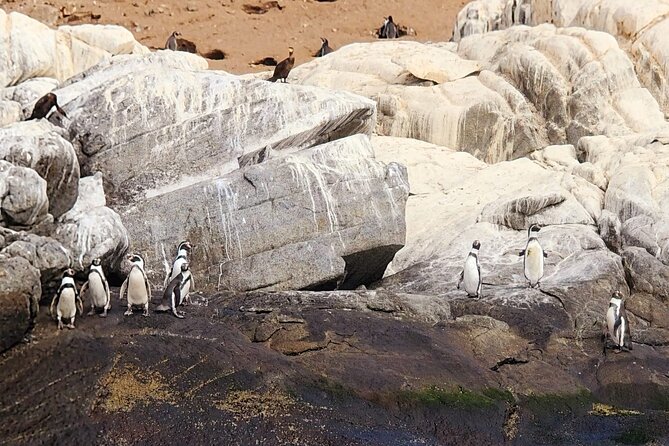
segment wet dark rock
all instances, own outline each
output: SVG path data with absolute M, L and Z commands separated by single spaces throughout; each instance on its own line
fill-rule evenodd
M 33 326 L 38 312 L 38 303 L 41 295 L 40 278 L 39 270 L 31 266 L 29 262 L 21 257 L 11 257 L 5 254 L 0 254 L 0 352 L 3 352 L 20 341 Z

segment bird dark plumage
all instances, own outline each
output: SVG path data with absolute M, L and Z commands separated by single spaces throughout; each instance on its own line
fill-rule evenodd
M 321 38 L 322 42 L 322 46 L 321 47 L 316 53 L 313 57 L 321 57 L 334 51 L 330 46 L 329 48 L 329 43 L 327 39 L 325 38 Z
M 177 49 L 177 39 L 180 35 L 180 33 L 176 31 L 174 31 L 169 37 L 167 40 L 165 45 L 165 49 L 170 49 L 168 50 L 176 51 Z
M 31 115 L 27 120 L 37 119 L 41 119 L 46 117 L 51 109 L 55 106 L 57 111 L 63 115 L 63 116 L 67 117 L 66 113 L 58 106 L 57 102 L 57 98 L 55 94 L 50 92 L 45 95 L 39 99 L 36 103 L 34 107 Z
M 272 77 L 268 79 L 271 82 L 275 82 L 278 80 L 283 80 L 285 83 L 287 78 L 294 65 L 295 60 L 293 56 L 294 51 L 292 47 L 289 47 L 289 57 L 283 60 L 276 66 Z
M 386 39 L 393 39 L 399 37 L 398 29 L 396 25 L 393 20 L 392 16 L 388 16 L 385 20 L 381 28 L 379 29 L 378 34 L 379 38 Z

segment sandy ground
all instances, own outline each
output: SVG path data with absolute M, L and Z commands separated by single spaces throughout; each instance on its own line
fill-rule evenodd
M 138 41 L 150 47 L 162 48 L 171 31 L 178 30 L 187 39 L 195 43 L 199 52 L 204 54 L 216 48 L 226 52 L 226 59 L 210 61 L 210 67 L 236 73 L 263 70 L 267 67 L 251 68 L 248 63 L 269 56 L 280 60 L 287 56 L 287 46 L 295 47 L 296 65 L 308 61 L 320 46 L 320 36 L 327 37 L 334 49 L 349 43 L 375 40 L 373 32 L 381 25 L 385 16 L 392 15 L 396 23 L 413 28 L 417 36 L 402 38 L 423 41 L 447 41 L 451 37 L 455 15 L 468 0 L 337 0 L 333 1 L 297 0 L 278 0 L 279 9 L 275 7 L 262 14 L 249 14 L 244 11 L 244 5 L 261 6 L 268 0 L 220 0 L 216 1 L 176 0 L 151 1 L 147 0 L 95 0 L 91 1 L 53 0 L 46 1 L 28 0 L 0 1 L 0 5 L 6 12 L 17 11 L 27 14 L 53 27 L 63 24 L 97 23 L 122 25 L 132 31 Z

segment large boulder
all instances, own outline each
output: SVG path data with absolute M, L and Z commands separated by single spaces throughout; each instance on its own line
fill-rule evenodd
M 118 272 L 129 245 L 128 234 L 119 215 L 114 211 L 106 206 L 101 173 L 97 173 L 92 176 L 81 178 L 78 185 L 79 193 L 78 199 L 71 210 L 61 216 L 57 221 L 53 237 L 60 241 L 68 249 L 72 256 L 72 267 L 79 271 L 86 271 L 94 258 L 100 258 L 103 262 L 107 271 Z
M 156 195 L 176 186 L 193 184 L 205 178 L 219 176 L 264 156 L 263 152 L 305 147 L 352 134 L 371 132 L 375 109 L 372 102 L 344 92 L 329 92 L 321 89 L 280 85 L 218 73 L 189 71 L 158 64 L 144 68 L 144 59 L 135 57 L 124 62 L 93 70 L 82 82 L 72 83 L 56 91 L 70 117 L 64 123 L 76 148 L 81 152 L 81 162 L 85 175 L 98 171 L 104 173 L 105 187 L 112 204 L 139 199 L 145 194 Z M 83 83 L 89 90 L 82 93 Z
M 81 24 L 83 25 L 71 26 L 65 25 L 58 28 L 59 31 L 72 36 L 93 47 L 100 48 L 113 55 L 126 54 L 144 54 L 149 53 L 149 49 L 137 42 L 131 32 L 122 26 L 115 25 Z
M 41 176 L 47 183 L 47 194 L 49 201 L 49 213 L 57 218 L 70 209 L 75 203 L 78 193 L 79 171 L 79 163 L 72 144 L 61 136 L 62 131 L 53 126 L 45 120 L 20 122 L 4 128 L 0 128 L 0 158 L 10 162 L 16 166 L 21 166 L 31 168 Z
M 28 330 L 32 328 L 38 311 L 38 303 L 41 297 L 40 276 L 39 270 L 31 266 L 29 262 L 21 257 L 10 257 L 0 253 L 0 352 L 3 352 L 23 339 Z
M 0 160 L 0 225 L 7 227 L 30 227 L 49 219 L 48 214 L 49 203 L 47 193 L 47 182 L 40 177 L 38 173 L 29 168 L 16 166 L 4 160 Z
M 172 251 L 181 240 L 188 239 L 196 246 L 193 256 L 192 267 L 202 289 L 271 290 L 336 287 L 350 289 L 379 279 L 394 254 L 404 243 L 404 206 L 409 192 L 404 168 L 394 163 L 385 165 L 375 160 L 369 138 L 364 135 L 356 135 L 248 166 L 223 176 L 215 176 L 190 186 L 161 192 L 124 208 L 120 213 L 132 239 L 133 250 L 145 253 L 150 265 L 171 261 Z M 161 270 L 149 274 L 158 283 L 165 273 Z

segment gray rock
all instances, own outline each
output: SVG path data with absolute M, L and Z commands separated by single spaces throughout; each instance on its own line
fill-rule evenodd
M 38 311 L 38 303 L 41 297 L 40 274 L 38 270 L 30 265 L 28 261 L 20 257 L 11 258 L 5 255 L 0 255 L 0 352 L 4 351 L 21 341 L 25 335 L 32 327 Z
M 23 118 L 23 116 L 21 105 L 18 102 L 2 100 L 0 103 L 0 128 L 19 121 Z
M 599 234 L 606 245 L 610 250 L 618 254 L 621 254 L 622 244 L 622 234 L 621 236 L 622 226 L 617 216 L 608 210 L 603 210 L 600 215 L 598 222 Z
M 195 245 L 192 266 L 200 289 L 267 290 L 332 288 L 338 284 L 340 288 L 349 289 L 379 279 L 395 252 L 404 244 L 404 208 L 408 193 L 405 170 L 396 164 L 385 165 L 375 160 L 369 139 L 363 135 L 357 135 L 246 167 L 229 174 L 143 200 L 122 209 L 121 214 L 133 244 L 132 250 L 142 252 L 147 256 L 149 274 L 154 282 L 161 282 L 165 272 L 152 270 L 158 262 L 171 263 L 174 249 L 181 240 L 188 239 Z
M 48 211 L 47 183 L 34 170 L 23 167 L 17 167 L 6 161 L 0 160 L 0 211 L 0 225 L 12 227 L 29 227 L 46 220 Z
M 38 173 L 47 182 L 47 195 L 49 199 L 49 211 L 56 219 L 70 209 L 74 204 L 78 196 L 79 164 L 76 153 L 70 142 L 65 139 L 60 135 L 61 131 L 45 120 L 20 122 L 0 129 L 0 158 L 10 162 L 16 166 L 29 167 Z
M 106 206 L 101 174 L 97 173 L 93 176 L 81 178 L 78 185 L 79 196 L 72 209 L 60 217 L 57 221 L 53 237 L 60 241 L 71 253 L 73 262 L 72 267 L 79 271 L 86 271 L 94 258 L 98 258 L 102 260 L 106 271 L 116 272 L 120 271 L 122 261 L 128 249 L 129 243 L 128 234 L 119 215 L 114 211 Z

